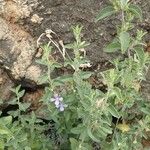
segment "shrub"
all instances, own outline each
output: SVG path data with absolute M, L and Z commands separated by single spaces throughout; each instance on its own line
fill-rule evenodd
M 50 121 L 52 126 L 50 128 L 42 119 L 38 119 L 33 111 L 30 116 L 24 113 L 29 106 L 29 103 L 21 103 L 20 99 L 23 95 L 25 91 L 20 91 L 20 86 L 12 90 L 16 94 L 16 98 L 10 104 L 17 104 L 19 108 L 15 111 L 11 112 L 9 116 L 0 118 L 0 141 L 1 149 L 23 149 L 27 150 L 32 149 L 61 149 L 84 150 L 91 150 L 97 147 L 101 148 L 103 150 L 133 150 L 142 149 L 142 138 L 149 138 L 147 133 L 150 129 L 150 109 L 149 102 L 143 98 L 140 90 L 142 81 L 145 80 L 145 76 L 150 61 L 148 53 L 145 52 L 143 48 L 145 44 L 142 42 L 142 38 L 146 33 L 138 29 L 135 37 L 131 34 L 134 27 L 133 20 L 136 18 L 142 19 L 142 14 L 140 8 L 136 5 L 132 4 L 129 0 L 111 0 L 111 5 L 102 9 L 96 19 L 98 21 L 116 13 L 121 14 L 121 24 L 117 26 L 117 35 L 115 38 L 104 50 L 110 53 L 118 51 L 123 57 L 117 56 L 117 58 L 112 61 L 113 67 L 99 74 L 103 79 L 103 83 L 107 88 L 105 92 L 101 90 L 93 88 L 93 87 L 88 80 L 93 74 L 92 72 L 88 71 L 84 68 L 90 67 L 90 61 L 86 58 L 86 54 L 84 48 L 89 44 L 82 40 L 81 35 L 82 27 L 80 26 L 72 27 L 75 41 L 73 43 L 65 45 L 61 44 L 62 49 L 50 38 L 49 44 L 42 46 L 43 54 L 41 59 L 36 62 L 46 67 L 47 71 L 40 79 L 40 84 L 48 84 L 45 88 L 45 93 L 42 99 L 42 103 L 47 106 L 47 109 L 43 110 L 47 117 L 46 119 Z M 58 49 L 63 59 L 60 64 L 55 58 L 53 54 L 54 50 L 52 43 Z M 55 77 L 52 76 L 53 72 L 62 68 L 70 70 L 62 75 Z M 50 133 L 47 135 L 45 131 Z

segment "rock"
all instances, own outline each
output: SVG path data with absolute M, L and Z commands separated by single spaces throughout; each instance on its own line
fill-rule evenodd
M 10 89 L 13 88 L 14 84 L 10 79 L 6 72 L 2 69 L 0 69 L 0 101 L 1 99 L 4 103 L 4 104 L 9 101 L 10 101 L 10 100 L 12 97 L 12 93 Z
M 40 24 L 42 22 L 43 18 L 41 18 L 36 14 L 35 14 L 31 17 L 31 21 L 34 23 L 36 23 Z
M 0 61 L 4 68 L 8 70 L 11 76 L 14 80 L 19 80 L 23 79 L 30 80 L 36 83 L 37 81 L 38 76 L 40 76 L 40 69 L 35 65 L 36 66 L 33 65 L 34 57 L 36 53 L 37 49 L 36 46 L 36 42 L 30 34 L 23 30 L 18 25 L 14 24 L 8 24 L 8 22 L 1 18 L 0 19 Z M 31 68 L 35 70 L 31 71 Z M 36 75 L 36 77 L 34 73 L 38 73 Z M 36 71 L 38 72 L 33 72 Z M 35 80 L 34 78 L 35 76 Z
M 43 89 L 38 89 L 38 90 L 31 92 L 24 93 L 26 94 L 23 96 L 23 101 L 29 103 L 31 103 L 31 105 L 29 109 L 30 111 L 34 111 L 38 109 L 40 106 L 41 108 L 41 102 L 40 101 L 43 95 L 44 91 Z
M 31 12 L 32 12 L 32 7 L 34 2 L 35 7 L 37 4 L 37 0 L 32 0 L 32 3 L 28 3 L 27 1 L 21 0 L 2 0 L 1 4 L 0 2 L 1 8 L 0 13 L 5 20 L 6 20 L 13 23 L 18 21 L 19 19 L 23 19 L 29 17 Z

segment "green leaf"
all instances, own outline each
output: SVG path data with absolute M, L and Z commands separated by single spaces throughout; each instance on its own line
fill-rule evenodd
M 64 114 L 65 120 L 67 122 L 65 123 L 70 122 L 70 120 L 72 117 L 72 115 L 70 111 L 65 111 Z
M 134 4 L 130 4 L 129 6 L 129 10 L 138 18 L 139 18 L 141 22 L 142 20 L 142 11 L 139 6 L 138 6 Z
M 11 134 L 10 130 L 6 127 L 2 125 L 0 125 L 0 134 L 3 135 L 7 135 Z
M 68 139 L 70 140 L 71 146 L 71 150 L 78 150 L 79 144 L 78 146 L 78 141 L 76 139 L 72 138 Z
M 84 128 L 83 126 L 79 125 L 78 126 L 71 129 L 71 132 L 74 134 L 81 134 L 83 132 Z
M 140 61 L 140 64 L 143 65 L 143 64 L 145 60 L 144 61 L 145 57 L 145 54 L 142 48 L 140 47 L 136 47 L 138 48 L 134 48 L 135 51 L 139 61 Z
M 16 117 L 20 114 L 19 113 L 18 111 L 8 111 L 8 114 L 13 115 L 11 116 Z
M 115 13 L 116 12 L 113 6 L 108 6 L 106 7 L 101 10 L 96 18 L 96 21 L 98 21 L 111 15 Z
M 100 128 L 98 128 L 97 132 L 98 136 L 103 138 L 103 139 L 107 137 L 108 134 L 105 132 Z
M 5 144 L 3 139 L 0 139 L 0 150 L 4 150 L 4 146 Z
M 148 108 L 143 108 L 145 107 L 141 108 L 141 111 L 147 115 L 150 115 L 150 109 Z
M 109 44 L 104 50 L 106 52 L 110 53 L 118 51 L 121 47 L 120 43 L 118 42 L 113 42 Z
M 19 109 L 22 111 L 26 111 L 27 109 L 27 107 L 28 109 L 31 104 L 29 103 L 22 103 L 19 105 Z
M 105 124 L 109 126 L 111 126 L 112 120 L 113 119 L 109 116 L 105 115 L 105 117 L 104 115 L 102 119 L 101 117 L 101 123 Z M 107 112 L 106 111 L 106 113 L 107 113 Z
M 128 0 L 120 0 L 121 4 L 121 8 L 124 10 L 127 6 L 128 2 Z
M 112 105 L 111 104 L 108 108 L 108 110 L 111 114 L 113 116 L 117 118 L 120 118 L 120 115 L 116 108 Z
M 83 79 L 88 79 L 92 74 L 92 72 L 88 71 L 84 72 L 81 72 L 80 75 L 82 78 Z
M 23 90 L 18 93 L 18 97 L 20 98 L 24 95 L 25 91 L 26 90 Z
M 27 140 L 28 136 L 27 138 L 27 133 L 23 133 L 23 134 L 18 136 L 19 139 L 17 140 L 21 143 Z M 32 134 L 34 134 L 33 132 Z
M 62 86 L 67 82 L 72 82 L 73 81 L 72 76 L 73 75 L 64 75 L 66 76 L 62 76 L 55 79 L 53 79 L 53 86 L 56 86 L 54 87 L 58 86 Z
M 25 150 L 31 150 L 31 149 L 28 145 L 27 147 L 26 145 Z
M 80 43 L 79 44 L 78 48 L 81 49 L 86 47 L 89 46 L 89 43 L 87 43 L 84 41 L 83 41 Z
M 113 91 L 117 97 L 118 99 L 122 100 L 122 96 L 121 89 L 117 88 L 119 87 L 114 87 Z
M 18 85 L 16 88 L 16 93 L 18 93 L 21 87 L 21 85 Z
M 73 49 L 75 44 L 74 43 L 72 44 L 66 44 L 65 47 L 67 49 Z
M 103 131 L 107 134 L 112 134 L 112 128 L 108 127 L 110 126 L 104 125 L 106 126 L 102 126 L 100 127 L 102 131 Z
M 21 87 L 21 85 L 19 85 L 15 88 L 10 89 L 12 92 L 17 93 L 18 93 Z
M 80 37 L 82 29 L 83 29 L 83 26 L 77 25 L 75 26 L 73 26 L 71 27 L 74 35 L 74 38 L 75 36 L 77 40 L 79 37 Z
M 93 149 L 90 144 L 89 146 L 89 143 L 86 143 L 75 140 L 77 139 L 72 138 L 68 139 L 70 140 L 71 146 L 71 150 L 92 150 Z
M 84 139 L 89 139 L 89 137 L 86 130 L 84 130 L 80 135 L 79 139 L 81 140 Z
M 53 63 L 51 67 L 57 68 L 61 68 L 63 66 L 59 63 Z
M 39 83 L 41 84 L 48 83 L 49 78 L 48 75 L 44 75 L 46 74 L 42 75 L 41 75 L 38 80 Z
M 58 77 L 53 80 L 59 81 L 65 83 L 65 82 L 69 82 L 73 81 L 73 79 L 72 75 L 65 75 Z
M 12 123 L 12 116 L 6 116 L 8 117 L 4 117 L 0 118 L 0 123 L 7 125 L 11 123 Z
M 119 38 L 121 46 L 121 50 L 123 54 L 125 53 L 129 46 L 130 42 L 130 37 L 129 33 L 125 32 L 121 32 L 119 36 Z
M 93 134 L 90 127 L 88 127 L 87 130 L 88 136 L 94 141 L 99 143 L 101 141 L 97 139 Z

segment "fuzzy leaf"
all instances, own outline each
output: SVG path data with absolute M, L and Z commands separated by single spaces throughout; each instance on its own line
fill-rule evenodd
M 100 128 L 97 130 L 97 135 L 98 133 L 99 137 L 106 138 L 108 134 L 105 132 Z
M 117 118 L 120 118 L 120 115 L 116 108 L 112 105 L 110 105 L 108 109 L 108 110 L 111 114 L 113 116 Z
M 74 134 L 81 134 L 83 132 L 84 128 L 83 126 L 79 125 L 78 126 L 71 129 L 71 132 Z
M 106 126 L 101 126 L 101 130 L 103 131 L 107 134 L 112 134 L 112 128 L 108 127 L 110 126 L 104 125 Z
M 129 46 L 130 42 L 130 37 L 129 33 L 125 32 L 121 32 L 119 36 L 119 38 L 121 46 L 121 50 L 123 54 L 125 53 Z
M 0 139 L 0 150 L 4 150 L 5 144 L 3 139 Z
M 27 109 L 27 107 L 28 109 L 31 104 L 29 103 L 22 103 L 19 105 L 19 109 L 22 111 L 26 111 Z
M 12 116 L 6 116 L 8 117 L 4 117 L 0 118 L 0 123 L 7 125 L 11 123 L 12 121 Z
M 148 108 L 146 108 L 142 107 L 141 110 L 144 114 L 149 115 L 150 115 L 150 109 Z
M 122 100 L 122 96 L 121 89 L 117 88 L 119 87 L 114 87 L 114 89 L 113 90 L 118 99 Z
M 99 143 L 101 141 L 97 139 L 93 134 L 91 130 L 92 129 L 88 127 L 87 130 L 88 136 L 94 141 Z
M 78 150 L 79 144 L 77 140 L 73 138 L 68 139 L 70 140 L 71 146 L 71 150 Z
M 28 145 L 27 147 L 26 145 L 25 150 L 31 150 L 31 149 Z
M 2 125 L 0 125 L 0 134 L 3 135 L 9 135 L 10 134 L 10 130 Z
M 108 6 L 106 7 L 101 10 L 96 18 L 96 21 L 98 21 L 111 15 L 115 13 L 115 10 L 113 6 Z
M 19 92 L 18 95 L 19 98 L 23 97 L 24 93 L 25 95 L 25 90 L 23 90 Z
M 73 75 L 65 75 L 58 77 L 53 80 L 64 82 L 62 83 L 69 82 L 73 81 L 72 76 Z
M 80 142 L 73 138 L 70 138 L 71 148 L 71 150 L 92 150 L 93 149 L 90 144 L 89 146 L 89 143 L 86 143 Z
M 123 9 L 126 8 L 127 5 L 129 0 L 120 0 L 121 4 L 121 8 Z
M 120 43 L 118 42 L 113 42 L 109 44 L 104 50 L 106 52 L 110 53 L 115 52 L 121 48 Z
M 138 60 L 139 60 L 141 65 L 143 65 L 144 64 L 145 54 L 142 48 L 138 47 L 134 49 L 138 58 Z
M 88 79 L 92 74 L 92 72 L 88 71 L 84 72 L 81 72 L 80 75 L 82 78 L 83 79 Z
M 138 18 L 139 18 L 141 22 L 142 20 L 142 11 L 139 6 L 132 4 L 129 5 L 129 10 Z

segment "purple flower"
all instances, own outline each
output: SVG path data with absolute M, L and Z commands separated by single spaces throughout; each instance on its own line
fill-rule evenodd
M 63 102 L 63 98 L 58 95 L 59 94 L 54 94 L 54 96 L 55 97 L 51 98 L 51 102 L 54 102 L 56 109 L 57 107 L 60 111 L 64 111 L 65 107 L 67 107 L 67 105 L 65 104 L 63 104 L 62 100 Z
M 60 103 L 60 102 L 64 99 L 57 94 L 54 94 L 54 96 L 55 97 L 51 98 L 51 102 L 54 102 L 56 107 L 58 108 Z
M 65 107 L 67 107 L 67 105 L 62 103 L 60 103 L 59 108 L 60 111 L 64 111 Z

